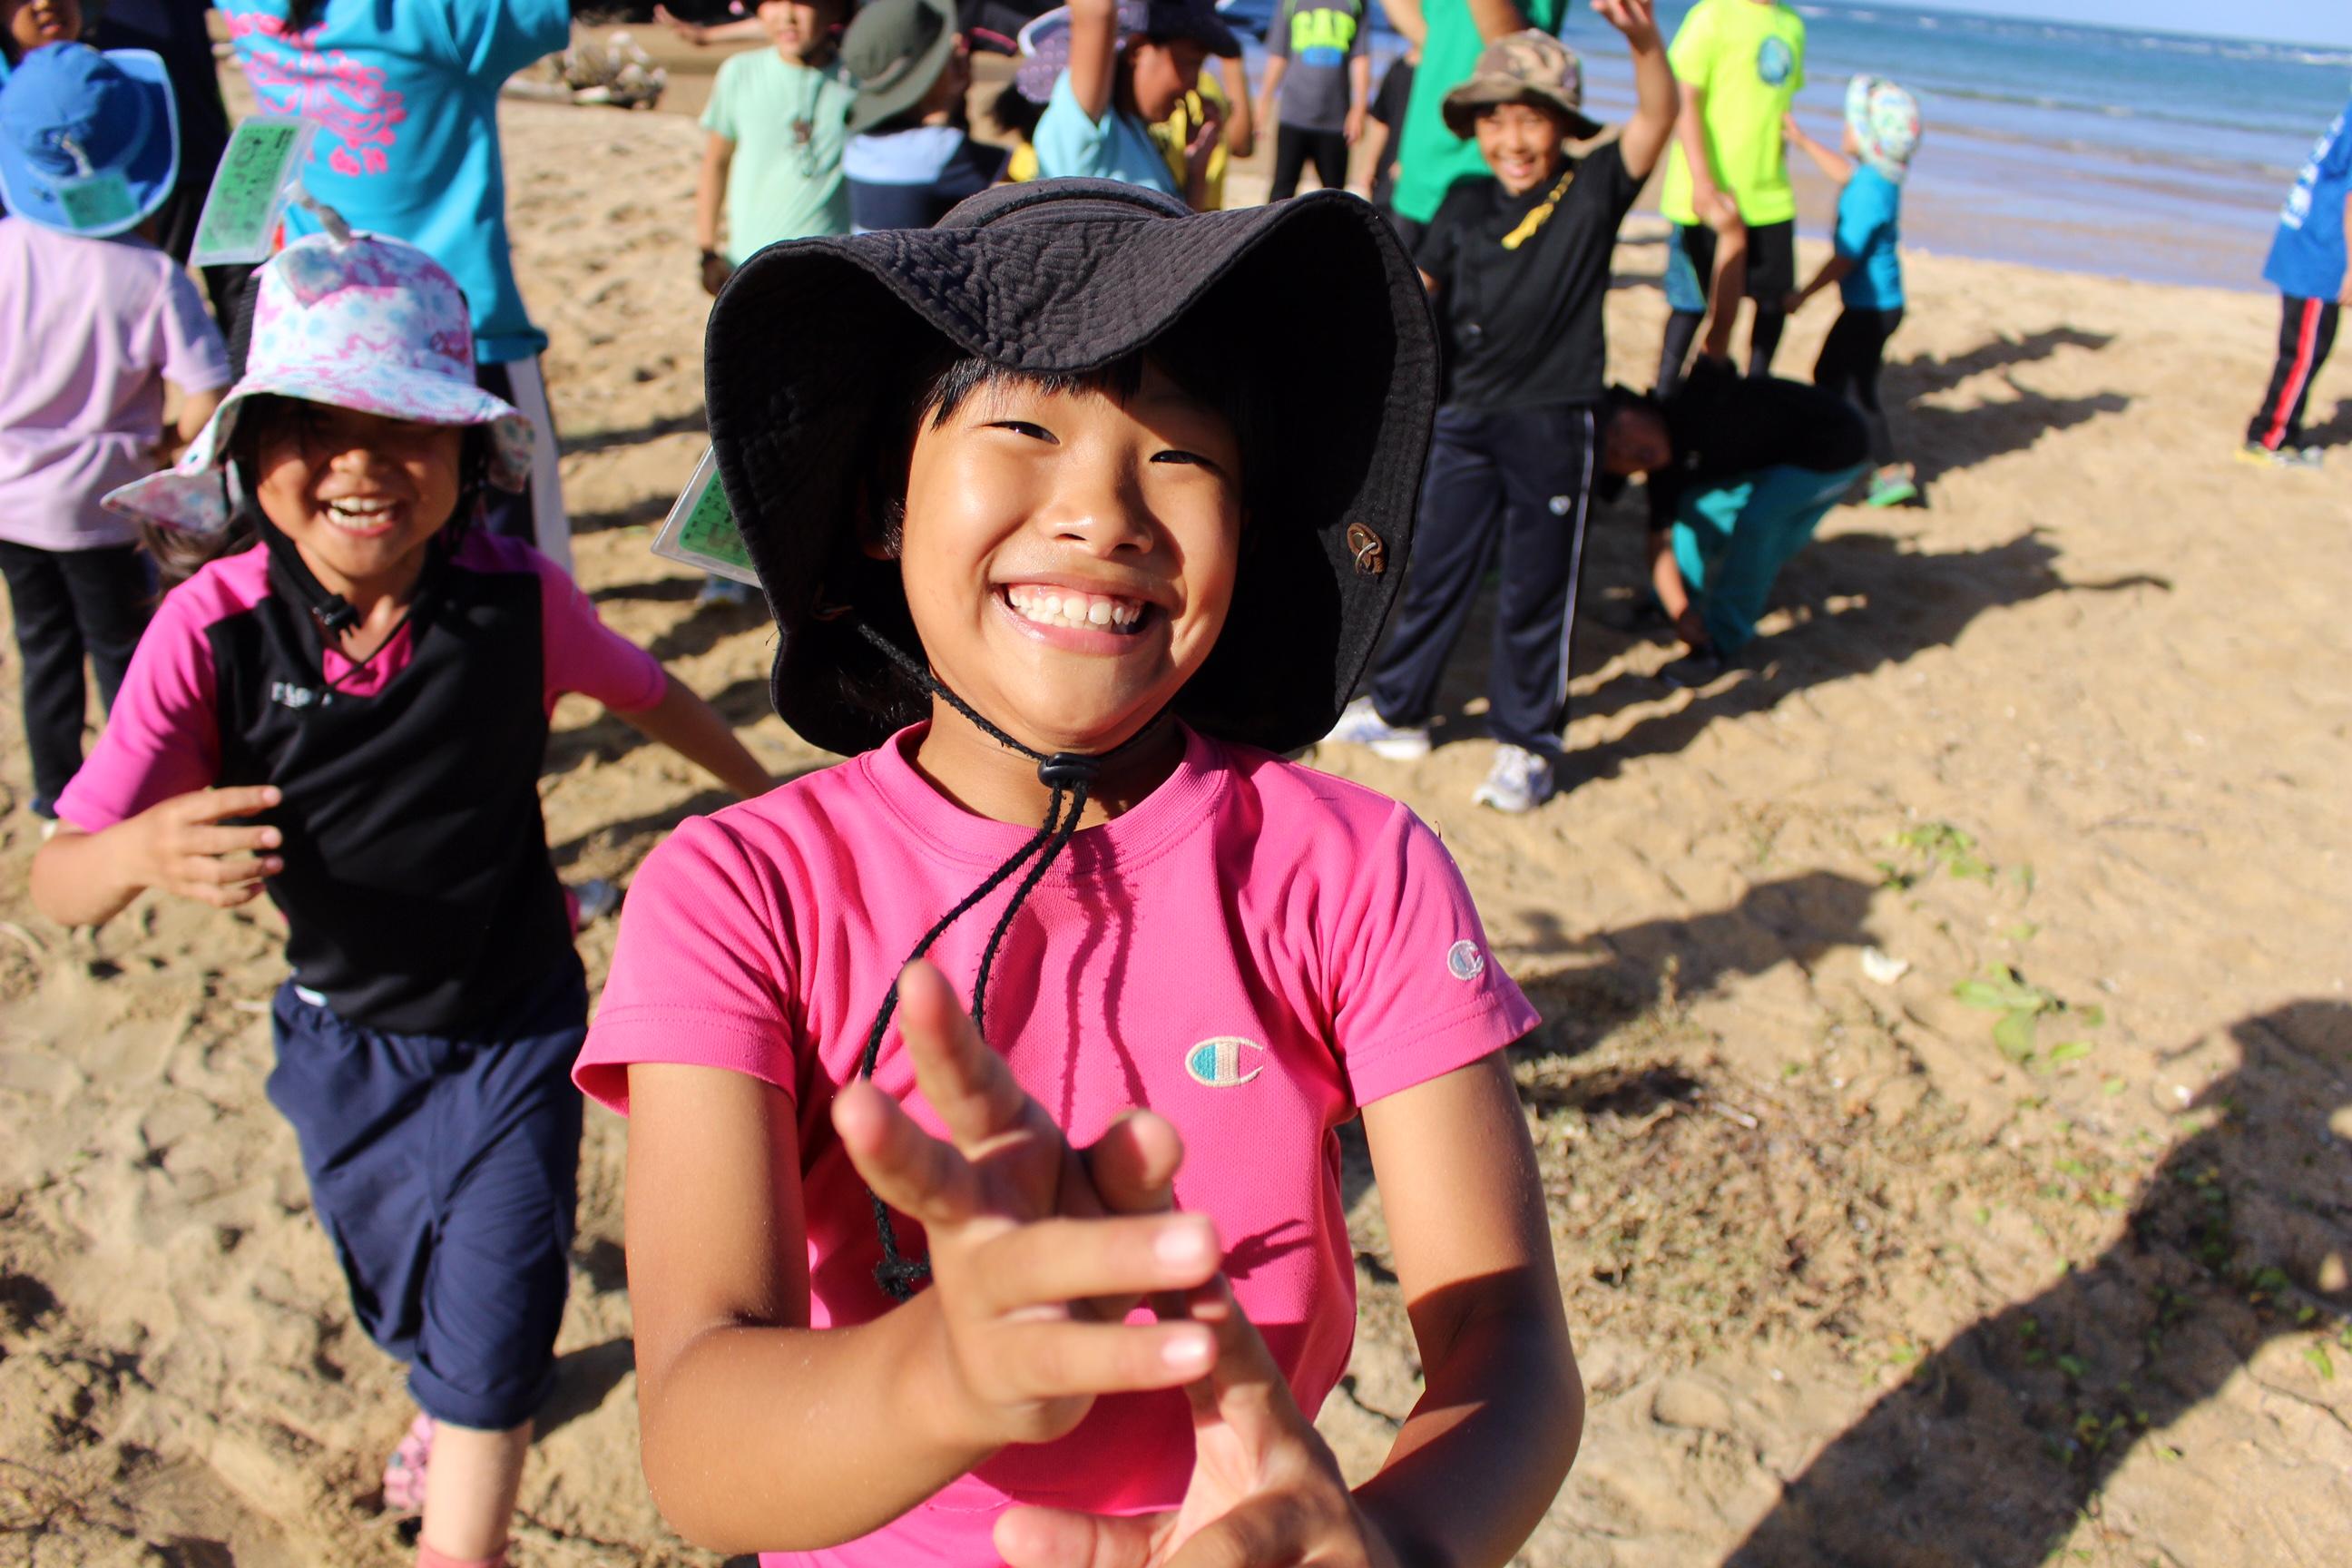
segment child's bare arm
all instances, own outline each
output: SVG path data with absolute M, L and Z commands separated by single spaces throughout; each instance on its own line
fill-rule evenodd
M 1404 1297 L 1424 1368 L 1426 1390 L 1378 1474 L 1357 1492 L 1405 1563 L 1505 1563 L 1525 1543 L 1558 1491 L 1580 1443 L 1584 1401 L 1560 1299 L 1543 1194 L 1524 1118 L 1505 1058 L 1500 1054 L 1369 1105 L 1364 1118 Z
M 276 826 L 226 825 L 279 804 L 280 793 L 274 785 L 195 791 L 173 797 L 101 831 L 89 834 L 64 822 L 35 856 L 29 885 L 36 907 L 57 922 L 69 926 L 98 925 L 112 918 L 142 891 L 152 887 L 223 909 L 241 905 L 262 892 L 262 879 L 282 870 L 283 861 L 269 853 L 283 842 Z
M 1249 157 L 1255 149 L 1259 116 L 1255 115 L 1244 58 L 1217 59 L 1215 63 L 1228 104 L 1223 134 L 1231 157 L 1237 159 Z
M 764 26 L 754 16 L 719 24 L 698 24 L 686 21 L 669 13 L 666 6 L 656 5 L 655 19 L 666 26 L 682 40 L 699 47 L 717 44 L 761 40 L 766 37 Z
M 1360 142 L 1364 132 L 1371 90 L 1371 62 L 1369 53 L 1360 53 L 1351 57 L 1349 63 L 1349 103 L 1343 124 L 1344 140 L 1351 146 Z
M 1812 297 L 1838 284 L 1853 271 L 1856 264 L 1854 258 L 1843 254 L 1832 254 L 1801 289 L 1790 294 L 1784 302 L 1784 310 L 1791 314 L 1800 310 Z
M 719 248 L 725 191 L 736 143 L 712 132 L 707 135 L 704 156 L 698 171 L 695 199 L 697 245 L 701 251 L 713 252 Z
M 1708 198 L 1721 190 L 1710 157 L 1705 129 L 1706 89 L 1689 82 L 1679 82 L 1681 101 L 1675 126 L 1675 137 L 1685 152 L 1692 181 L 1694 203 L 1703 216 Z
M 1068 77 L 1075 102 L 1090 121 L 1099 122 L 1112 106 L 1117 82 L 1118 23 L 1115 0 L 1070 0 Z
M 1806 153 L 1827 178 L 1841 189 L 1852 179 L 1854 166 L 1852 162 L 1832 148 L 1814 138 L 1805 131 L 1792 112 L 1783 117 L 1783 130 L 1787 141 Z
M 707 770 L 743 799 L 762 795 L 774 781 L 742 745 L 727 721 L 694 691 L 673 676 L 668 678 L 662 698 L 649 709 L 618 714 L 625 722 Z
M 1220 1259 L 1206 1220 L 1165 1212 L 1181 1148 L 1168 1122 L 1145 1114 L 1124 1119 L 1087 1152 L 1076 1152 L 982 1040 L 937 970 L 916 963 L 902 975 L 899 1019 L 921 1092 L 951 1131 L 952 1143 L 931 1139 L 877 1089 L 853 1081 L 834 1100 L 834 1124 L 859 1173 L 887 1202 L 921 1225 L 935 1279 L 911 1300 L 859 1327 L 812 1331 L 795 1109 L 783 1093 L 740 1074 L 698 1067 L 633 1067 L 626 1223 L 646 1477 L 665 1517 L 688 1539 L 728 1552 L 827 1545 L 877 1529 L 1008 1443 L 1045 1441 L 1069 1431 L 1100 1393 L 1172 1387 L 1202 1373 L 1213 1336 L 1199 1324 L 1121 1321 L 1144 1293 L 1193 1289 L 1212 1277 Z
M 1288 59 L 1286 56 L 1272 55 L 1267 58 L 1261 86 L 1257 119 L 1270 132 L 1277 124 L 1276 103 L 1280 86 L 1287 72 Z
M 1734 200 L 1726 193 L 1717 192 L 1699 215 L 1717 235 L 1716 262 L 1709 290 L 1709 315 L 1700 342 L 1701 355 L 1719 360 L 1727 359 L 1733 329 L 1747 286 L 1748 234 Z
M 1359 194 L 1369 200 L 1384 163 L 1389 161 L 1390 127 L 1383 121 L 1375 119 L 1368 121 L 1363 131 L 1361 145 L 1368 150 L 1362 164 L 1365 172 L 1363 181 L 1356 188 Z
M 1529 26 L 1528 18 L 1514 0 L 1468 0 L 1468 10 L 1483 42 L 1490 42 Z
M 1592 0 L 1595 11 L 1625 37 L 1633 63 L 1637 91 L 1637 108 L 1620 137 L 1620 155 L 1628 174 L 1637 182 L 1647 179 L 1675 131 L 1681 95 L 1655 25 L 1653 0 Z
M 1412 48 L 1417 51 L 1426 41 L 1426 24 L 1420 0 L 1381 0 L 1381 8 L 1392 30 L 1407 40 Z

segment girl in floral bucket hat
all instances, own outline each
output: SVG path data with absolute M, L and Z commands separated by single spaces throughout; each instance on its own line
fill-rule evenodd
M 42 910 L 67 925 L 100 923 L 150 888 L 226 909 L 267 892 L 285 915 L 291 976 L 276 998 L 270 1098 L 296 1127 L 317 1213 L 336 1246 L 362 1327 L 404 1363 L 420 1415 L 384 1480 L 387 1502 L 422 1507 L 421 1563 L 501 1562 L 530 1418 L 547 1389 L 566 1286 L 582 1107 L 566 1077 L 585 1029 L 584 981 L 567 904 L 547 855 L 537 787 L 552 703 L 566 690 L 592 696 L 749 795 L 769 781 L 717 716 L 645 653 L 609 632 L 566 575 L 528 546 L 470 527 L 484 488 L 520 483 L 532 436 L 520 414 L 474 387 L 467 309 L 456 283 L 420 250 L 385 238 L 300 240 L 262 268 L 247 371 L 175 468 L 114 490 L 109 503 L 216 556 L 166 596 L 138 648 L 100 744 L 58 800 L 59 830 L 34 860 L 31 891 Z
M 1899 216 L 1903 183 L 1921 137 L 1921 116 L 1913 94 L 1884 77 L 1858 73 L 1848 83 L 1842 155 L 1812 138 L 1791 115 L 1784 127 L 1790 145 L 1804 152 L 1840 189 L 1833 253 L 1804 288 L 1788 299 L 1790 313 L 1832 285 L 1838 286 L 1843 309 L 1825 342 L 1814 372 L 1815 384 L 1846 398 L 1861 414 L 1869 437 L 1874 470 L 1864 503 L 1874 508 L 1916 502 L 1920 493 L 1913 465 L 1898 461 L 1878 390 L 1885 347 L 1904 319 L 1906 301 L 1899 252 Z

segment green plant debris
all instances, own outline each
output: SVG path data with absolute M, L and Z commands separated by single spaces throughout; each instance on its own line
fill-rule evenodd
M 2319 1377 L 2324 1381 L 2332 1381 L 2335 1375 L 2335 1367 L 2326 1344 L 2315 1343 L 2306 1348 L 2305 1357 L 2312 1365 Z
M 1908 850 L 1940 867 L 1953 879 L 1991 882 L 1997 868 L 1978 852 L 1978 842 L 1975 837 L 1949 823 L 1931 822 L 1907 828 L 1892 836 L 1889 844 Z M 1882 868 L 1894 869 L 1882 861 Z
M 2044 1016 L 2063 1016 L 2085 1027 L 2100 1027 L 2105 1021 L 2104 1010 L 2095 1006 L 2074 1007 L 2044 987 L 2031 983 L 2014 966 L 1996 965 L 1980 977 L 1959 981 L 1951 993 L 1965 1006 L 2001 1014 L 1992 1029 L 1994 1042 L 2005 1058 L 2021 1066 L 2034 1065 L 2038 1030 Z M 2091 1052 L 2090 1043 L 2074 1039 L 2053 1048 L 2047 1062 L 2053 1065 L 2079 1059 Z
M 2021 944 L 2032 942 L 2042 928 L 2037 922 L 2021 921 L 2007 928 L 2002 934 L 2011 942 Z

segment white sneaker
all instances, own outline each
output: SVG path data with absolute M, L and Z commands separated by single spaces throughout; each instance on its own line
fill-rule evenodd
M 1368 695 L 1349 702 L 1325 741 L 1364 746 L 1377 755 L 1391 761 L 1411 761 L 1427 756 L 1431 750 L 1430 733 L 1424 726 L 1393 726 L 1381 717 Z
M 1553 760 L 1546 754 L 1503 742 L 1486 777 L 1475 795 L 1475 803 L 1507 813 L 1520 814 L 1533 810 L 1557 793 L 1557 779 Z

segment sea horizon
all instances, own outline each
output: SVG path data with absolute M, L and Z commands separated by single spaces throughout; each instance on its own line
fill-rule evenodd
M 2285 195 L 2313 143 L 2352 96 L 2352 48 L 2197 36 L 2119 26 L 1807 0 L 1794 7 L 1808 20 L 1807 80 L 1797 112 L 1821 138 L 1834 142 L 1847 78 L 1862 69 L 1894 78 L 1920 97 L 1927 132 L 1904 203 L 1906 244 L 1923 249 L 2146 280 L 2262 290 L 2261 268 Z M 1584 58 L 1588 96 L 1599 118 L 1622 119 L 1633 107 L 1632 71 L 1613 32 L 1585 6 L 1570 5 L 1561 33 Z M 1833 196 L 1798 158 L 1803 232 L 1822 238 L 1832 217 Z M 1245 26 L 1272 8 L 1272 0 L 1235 0 L 1225 15 Z M 1688 0 L 1661 0 L 1659 24 L 1668 37 L 1692 7 Z M 1382 25 L 1373 37 L 1379 69 L 1402 47 Z

